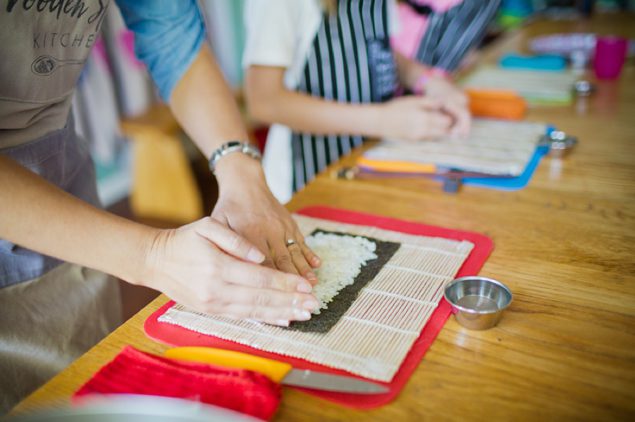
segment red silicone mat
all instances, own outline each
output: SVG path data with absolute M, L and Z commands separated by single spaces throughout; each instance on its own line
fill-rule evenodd
M 320 206 L 301 209 L 298 214 L 350 224 L 376 227 L 404 233 L 470 241 L 474 244 L 474 248 L 458 272 L 457 277 L 477 274 L 493 249 L 493 243 L 491 239 L 481 234 L 449 229 L 367 214 Z M 305 392 L 346 406 L 361 409 L 367 409 L 384 405 L 395 399 L 414 371 L 443 326 L 451 312 L 450 306 L 443 298 L 439 305 L 415 342 L 392 381 L 384 384 L 390 388 L 388 393 L 376 395 L 362 395 L 326 392 L 317 390 L 299 389 Z M 304 360 L 271 353 L 233 342 L 202 334 L 171 324 L 158 322 L 158 318 L 175 303 L 170 301 L 150 316 L 146 321 L 144 326 L 146 334 L 152 339 L 173 346 L 198 346 L 215 347 L 239 351 L 287 362 L 299 369 L 310 369 L 362 378 L 347 372 L 330 368 Z

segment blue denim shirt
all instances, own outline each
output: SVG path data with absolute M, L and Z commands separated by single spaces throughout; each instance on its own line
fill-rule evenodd
M 167 103 L 176 84 L 182 77 L 194 60 L 203 42 L 205 35 L 204 23 L 199 10 L 196 0 L 116 0 L 126 24 L 135 34 L 135 52 L 139 59 L 144 62 L 159 90 L 161 96 Z

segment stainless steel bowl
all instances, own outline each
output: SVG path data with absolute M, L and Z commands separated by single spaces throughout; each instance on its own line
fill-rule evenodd
M 512 294 L 509 288 L 499 281 L 489 278 L 474 276 L 457 278 L 446 285 L 444 294 L 445 298 L 451 305 L 457 322 L 468 329 L 477 330 L 484 330 L 495 326 L 501 318 L 503 310 L 508 307 L 512 300 Z

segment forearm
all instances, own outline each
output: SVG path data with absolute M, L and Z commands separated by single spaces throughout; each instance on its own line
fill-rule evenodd
M 212 153 L 224 143 L 231 140 L 248 140 L 247 132 L 233 94 L 227 84 L 208 47 L 204 44 L 196 59 L 175 87 L 170 102 L 170 107 L 180 124 L 207 158 L 211 157 Z M 225 190 L 235 183 L 247 180 L 261 188 L 266 188 L 264 174 L 258 162 L 241 154 L 231 154 L 218 162 L 216 169 L 216 176 L 221 190 Z
M 10 159 L 0 156 L 0 207 L 2 214 L 0 221 L 0 238 L 50 256 L 103 271 L 133 283 L 141 283 L 143 276 L 144 262 L 146 250 L 156 231 L 150 228 L 113 215 L 92 206 L 63 191 Z
M 421 75 L 425 72 L 430 69 L 430 68 L 420 63 L 408 58 L 397 52 L 394 52 L 397 64 L 400 82 L 405 87 L 413 91 Z
M 175 87 L 170 100 L 170 108 L 183 128 L 201 150 L 205 156 L 209 158 L 214 150 L 229 140 L 247 140 L 248 136 L 234 97 L 214 59 L 208 47 L 204 44 L 193 63 Z
M 248 101 L 252 116 L 259 120 L 269 124 L 278 123 L 290 127 L 295 131 L 326 135 L 331 134 L 358 134 L 366 136 L 382 136 L 381 121 L 381 105 L 375 104 L 362 104 L 342 103 L 311 96 L 307 94 L 291 91 L 281 87 L 273 92 L 263 92 L 255 93 L 259 88 L 247 89 Z

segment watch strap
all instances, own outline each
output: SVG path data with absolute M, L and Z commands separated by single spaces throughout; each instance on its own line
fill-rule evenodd
M 213 174 L 215 173 L 216 167 L 219 160 L 223 157 L 232 153 L 239 152 L 249 156 L 259 161 L 261 160 L 262 156 L 258 148 L 248 142 L 232 140 L 223 144 L 213 152 L 209 160 L 209 167 Z

